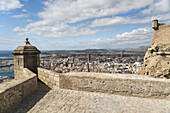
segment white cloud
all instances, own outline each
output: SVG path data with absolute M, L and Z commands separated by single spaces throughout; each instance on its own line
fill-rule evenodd
M 43 19 L 42 20 L 30 23 L 24 28 L 17 27 L 12 30 L 20 33 L 18 34 L 21 35 L 34 34 L 46 37 L 58 37 L 73 36 L 88 35 L 95 34 L 99 32 L 104 30 L 97 29 L 93 29 L 87 26 L 80 27 L 79 25 L 74 26 L 76 25 L 71 26 L 68 24 L 74 24 L 74 23 L 88 19 L 94 19 L 100 17 L 109 16 L 113 16 L 120 13 L 125 13 L 134 9 L 138 9 L 146 6 L 152 3 L 153 0 L 102 0 L 49 0 L 46 2 L 44 2 L 45 7 L 43 12 L 38 13 L 38 16 Z
M 92 27 L 106 26 L 110 25 L 125 24 L 133 24 L 146 23 L 151 22 L 151 19 L 149 18 L 138 19 L 134 19 L 127 17 L 120 17 L 116 16 L 118 17 L 107 18 L 97 19 L 91 22 L 93 23 L 89 26 Z
M 25 18 L 30 16 L 27 14 L 21 14 L 19 15 L 14 15 L 11 17 L 18 18 Z
M 126 24 L 139 24 L 150 23 L 153 19 L 157 18 L 158 20 L 162 21 L 170 19 L 170 13 L 166 13 L 168 14 L 163 14 L 159 15 L 161 14 L 154 16 L 150 16 L 143 18 L 135 18 L 135 19 L 128 17 L 123 17 L 115 16 L 117 17 L 107 18 L 97 19 L 91 22 L 91 23 L 90 27 L 94 27 L 105 26 L 111 25 Z
M 89 28 L 82 28 L 78 29 L 76 26 L 72 26 L 72 27 L 65 24 L 60 24 L 53 26 L 49 26 L 45 25 L 40 27 L 31 27 L 35 25 L 31 24 L 28 24 L 31 26 L 27 26 L 25 29 L 18 27 L 14 28 L 13 31 L 18 32 L 19 32 L 19 35 L 26 35 L 31 33 L 34 34 L 41 36 L 51 38 L 62 37 L 77 36 L 84 35 L 88 35 L 97 34 L 95 33 L 99 32 L 104 30 L 98 30 L 100 29 L 94 30 L 93 30 Z M 38 24 L 40 23 L 36 23 L 34 24 Z M 110 30 L 109 28 L 108 30 Z
M 170 20 L 164 22 L 167 24 L 170 24 Z
M 30 19 L 26 19 L 25 22 L 29 22 L 28 23 L 33 21 Z
M 0 11 L 1 14 L 7 14 L 8 15 L 12 13 L 8 11 L 7 11 Z
M 104 39 L 99 38 L 97 39 L 93 39 L 89 41 L 75 42 L 70 43 L 68 42 L 58 42 L 54 40 L 55 41 L 48 40 L 48 42 L 43 42 L 39 43 L 38 47 L 39 47 L 44 50 L 48 48 L 49 49 L 65 49 L 69 50 L 70 48 L 73 49 L 106 49 L 127 48 L 136 48 L 140 46 L 149 46 L 152 40 L 154 30 L 150 28 L 144 27 L 143 27 L 130 31 L 132 32 L 125 32 L 121 34 L 119 34 L 113 37 Z
M 170 12 L 170 1 L 168 0 L 157 0 L 157 1 L 149 6 L 149 8 L 142 11 L 143 14 L 149 14 L 153 15 L 167 12 Z
M 25 5 L 21 4 L 19 0 L 0 0 L 0 11 L 8 11 L 12 9 L 20 8 Z
M 80 21 L 91 18 L 97 17 L 101 17 L 110 15 L 114 15 L 120 13 L 124 13 L 129 11 L 133 9 L 136 9 L 144 7 L 152 3 L 152 0 L 120 0 L 122 1 L 118 0 L 76 0 L 70 1 L 72 0 L 52 0 L 51 2 L 49 1 L 44 3 L 46 6 L 45 11 L 39 13 L 39 16 L 44 19 L 59 21 L 66 21 L 70 23 L 74 23 L 75 22 Z
M 21 45 L 19 44 L 23 43 L 23 40 L 19 39 L 15 37 L 11 37 L 13 38 L 9 37 L 11 38 L 4 36 L 0 36 L 0 50 L 14 50 L 16 47 L 16 45 Z
M 95 48 L 111 48 L 109 49 L 118 48 L 125 48 L 129 47 L 134 48 L 138 47 L 142 45 L 150 45 L 151 41 L 152 41 L 153 31 L 151 28 L 146 28 L 147 27 L 143 28 L 139 28 L 135 30 L 130 31 L 132 32 L 127 32 L 120 34 L 117 35 L 111 38 L 103 39 L 93 39 L 89 42 L 88 43 L 87 45 L 90 47 Z
M 25 9 L 22 9 L 23 12 L 29 12 Z

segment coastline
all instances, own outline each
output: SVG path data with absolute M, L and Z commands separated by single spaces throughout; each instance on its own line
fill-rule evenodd
M 13 59 L 13 57 L 0 57 L 0 61 L 12 61 Z
M 12 52 L 4 52 L 6 51 L 2 52 L 1 50 L 0 55 L 0 83 L 7 80 L 15 78 L 14 77 L 14 68 L 13 57 Z

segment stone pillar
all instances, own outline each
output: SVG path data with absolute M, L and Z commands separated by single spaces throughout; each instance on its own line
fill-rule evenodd
M 28 40 L 28 39 L 27 37 L 25 43 L 21 46 L 18 47 L 12 52 L 14 56 L 14 72 L 15 78 L 19 78 L 23 76 L 22 71 L 23 73 L 23 68 L 27 68 L 34 73 L 38 74 L 37 73 L 37 67 L 39 67 L 40 63 L 40 54 L 41 52 L 34 46 L 32 46 Z

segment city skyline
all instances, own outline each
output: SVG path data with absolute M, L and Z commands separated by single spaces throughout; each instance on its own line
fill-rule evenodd
M 36 45 L 40 50 L 70 50 L 93 49 L 106 49 L 129 48 L 136 48 L 140 46 L 147 46 L 151 43 L 154 31 L 151 26 L 151 21 L 156 18 L 162 23 L 170 24 L 170 13 L 169 0 L 132 0 L 128 1 L 124 0 L 92 0 L 42 0 L 0 0 L 0 19 L 1 17 L 0 26 L 0 50 L 14 50 L 17 46 L 22 44 L 26 37 L 28 37 L 32 45 Z

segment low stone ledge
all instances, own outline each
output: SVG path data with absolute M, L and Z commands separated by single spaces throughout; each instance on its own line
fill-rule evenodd
M 64 89 L 68 89 L 81 91 L 98 92 L 116 94 L 127 95 L 143 97 L 148 97 L 165 98 L 169 98 L 170 92 L 170 80 L 166 79 L 159 79 L 153 78 L 146 76 L 142 75 L 122 74 L 111 74 L 99 73 L 75 72 L 70 72 L 72 73 L 61 74 L 60 76 L 59 87 Z
M 31 78 L 36 76 L 37 75 L 28 69 L 26 68 L 23 69 L 24 76 Z
M 38 79 L 40 80 L 48 86 L 53 89 L 55 89 L 59 88 L 59 84 L 58 86 L 59 82 L 59 73 L 54 72 L 43 68 L 41 68 L 39 66 L 38 71 Z
M 36 74 L 32 73 L 32 72 L 25 68 L 23 70 L 23 77 L 21 78 L 14 79 L 8 82 L 4 82 L 0 84 L 0 113 L 5 113 L 9 111 L 13 108 L 20 104 L 20 102 L 24 100 L 26 97 L 30 95 L 36 90 L 37 86 L 37 78 Z

